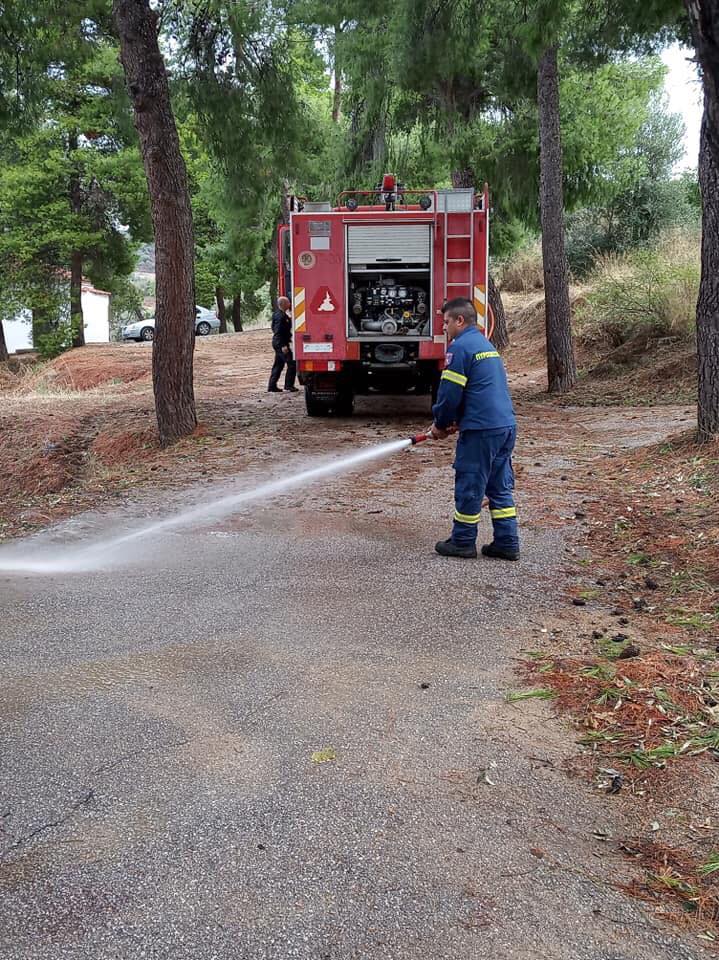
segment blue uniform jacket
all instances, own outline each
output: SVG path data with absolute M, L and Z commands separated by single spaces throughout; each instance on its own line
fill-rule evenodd
M 463 330 L 450 344 L 446 357 L 446 364 L 441 376 L 436 403 L 432 409 L 435 425 L 444 429 L 456 422 L 460 431 L 497 429 L 516 425 L 516 419 L 509 391 L 504 364 L 491 343 L 474 325 Z

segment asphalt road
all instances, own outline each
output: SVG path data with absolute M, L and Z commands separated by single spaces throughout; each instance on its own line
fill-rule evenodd
M 520 564 L 443 560 L 430 549 L 445 527 L 354 511 L 327 516 L 320 501 L 302 506 L 262 504 L 203 529 L 166 531 L 140 548 L 128 564 L 105 572 L 45 576 L 0 572 L 2 775 L 0 810 L 0 958 L 23 960 L 171 958 L 175 960 L 355 960 L 480 960 L 673 960 L 701 956 L 604 880 L 625 870 L 593 835 L 607 829 L 609 801 L 560 769 L 576 747 L 543 703 L 506 704 L 514 658 L 557 606 L 556 586 L 548 574 L 564 548 L 556 534 L 528 532 Z M 54 541 L 78 534 L 72 524 L 53 533 Z M 347 480 L 337 479 L 327 495 L 342 495 Z M 323 749 L 335 759 L 315 763 Z

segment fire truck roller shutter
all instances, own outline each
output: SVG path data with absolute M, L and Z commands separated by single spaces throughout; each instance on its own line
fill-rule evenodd
M 429 264 L 431 253 L 431 232 L 429 224 L 406 224 L 402 225 L 352 225 L 348 227 L 348 264 L 394 263 Z

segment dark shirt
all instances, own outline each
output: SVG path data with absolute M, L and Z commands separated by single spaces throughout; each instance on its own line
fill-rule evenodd
M 504 366 L 499 354 L 475 325 L 462 331 L 449 346 L 446 358 L 446 365 L 441 377 L 436 403 L 433 408 L 434 421 L 438 427 L 445 428 L 454 422 L 458 423 L 460 430 L 485 430 L 513 426 L 516 422 Z
M 291 344 L 292 338 L 292 330 L 291 321 L 287 314 L 278 308 L 272 315 L 271 327 L 273 335 L 272 340 L 272 345 L 274 349 L 278 350 Z

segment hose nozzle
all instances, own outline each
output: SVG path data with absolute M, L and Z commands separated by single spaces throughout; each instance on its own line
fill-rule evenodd
M 417 444 L 425 441 L 429 439 L 429 434 L 425 433 L 420 433 L 409 438 L 412 445 L 416 445 Z

